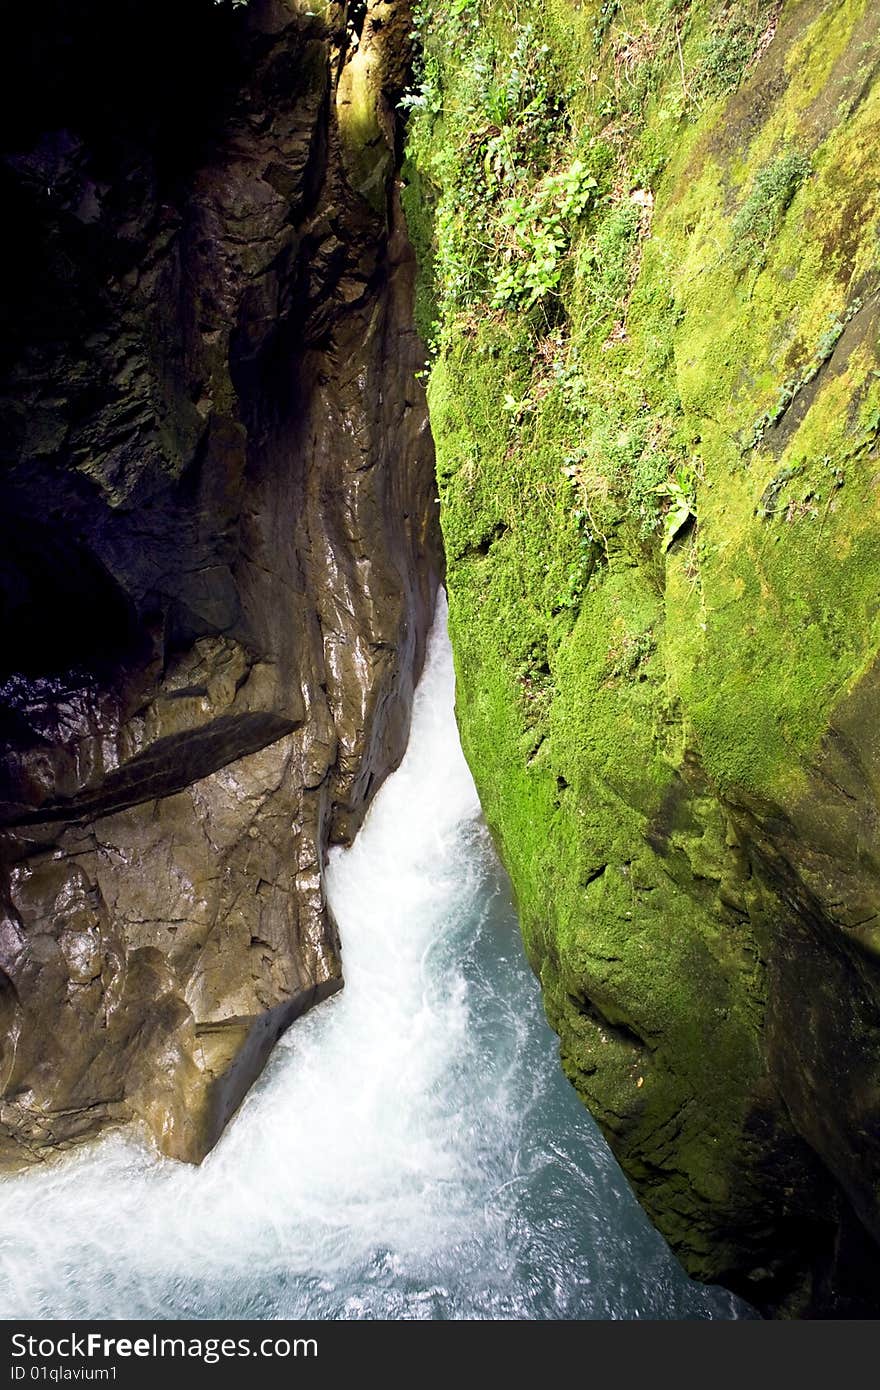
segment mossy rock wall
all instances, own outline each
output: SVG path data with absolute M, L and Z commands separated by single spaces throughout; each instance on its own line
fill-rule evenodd
M 880 668 L 878 249 L 880 226 L 880 22 L 871 0 L 647 0 L 640 5 L 549 0 L 425 0 L 420 21 L 424 67 L 413 97 L 404 203 L 422 256 L 421 327 L 434 344 L 429 393 L 437 453 L 463 744 L 517 893 L 525 939 L 570 1080 L 598 1119 L 649 1213 L 695 1276 L 725 1282 L 765 1310 L 804 1314 L 876 1311 L 880 1113 L 880 836 Z

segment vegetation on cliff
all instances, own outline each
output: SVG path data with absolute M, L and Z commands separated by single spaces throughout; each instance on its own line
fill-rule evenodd
M 420 326 L 432 349 L 429 395 L 437 451 L 463 744 L 517 891 L 525 937 L 570 1078 L 600 1121 L 646 1206 L 695 1275 L 725 1281 L 768 1309 L 837 1310 L 871 1306 L 878 1234 L 878 889 L 876 710 L 880 361 L 877 348 L 880 108 L 880 35 L 868 0 L 647 0 L 637 5 L 608 0 L 422 0 L 422 69 L 412 93 L 404 203 L 421 259 Z

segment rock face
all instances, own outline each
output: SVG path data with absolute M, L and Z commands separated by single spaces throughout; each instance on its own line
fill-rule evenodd
M 376 788 L 401 757 L 441 566 L 433 464 L 411 307 L 413 264 L 394 189 L 394 110 L 409 57 L 406 5 L 369 5 L 359 42 L 341 7 L 258 0 L 245 9 L 195 0 L 190 3 L 45 5 L 7 45 L 1 178 L 12 245 L 2 271 L 0 565 L 2 725 L 2 1086 L 0 1162 L 22 1163 L 138 1116 L 169 1155 L 196 1160 L 213 1144 L 283 1028 L 341 984 L 339 940 L 321 891 L 325 847 L 351 839 Z M 355 121 L 350 72 L 358 65 Z
M 880 57 L 876 8 L 866 0 L 614 4 L 472 4 L 429 6 L 405 201 L 428 271 L 419 300 L 438 347 L 429 393 L 438 460 L 463 745 L 517 892 L 526 942 L 571 1081 L 596 1116 L 644 1205 L 694 1275 L 725 1283 L 767 1312 L 800 1315 L 877 1314 L 880 1266 L 880 511 L 878 292 Z

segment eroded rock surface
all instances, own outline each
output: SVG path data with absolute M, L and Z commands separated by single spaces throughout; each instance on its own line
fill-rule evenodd
M 2 653 L 2 1086 L 0 1161 L 19 1164 L 138 1115 L 170 1155 L 196 1160 L 210 1148 L 284 1026 L 341 985 L 339 940 L 322 895 L 321 868 L 327 844 L 351 839 L 377 786 L 401 757 L 440 570 L 431 445 L 417 372 L 423 353 L 411 323 L 412 261 L 394 190 L 394 107 L 409 56 L 407 7 L 384 4 L 358 40 L 341 7 L 257 0 L 245 10 L 204 4 L 46 6 L 7 47 L 19 81 L 5 97 L 4 203 L 17 248 L 3 269 L 2 438 L 0 598 L 5 636 Z M 353 126 L 344 92 L 356 53 L 372 55 L 358 110 L 371 118 Z

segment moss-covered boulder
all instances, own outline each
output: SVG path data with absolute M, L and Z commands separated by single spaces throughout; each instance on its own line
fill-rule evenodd
M 646 4 L 424 0 L 422 81 L 413 94 L 406 204 L 425 270 L 419 306 L 435 355 L 430 379 L 463 743 L 518 896 L 524 935 L 569 1077 L 604 1129 L 646 1208 L 695 1276 L 725 1282 L 765 1310 L 815 1314 L 876 1310 L 880 1223 L 880 818 L 878 814 L 880 590 L 880 353 L 878 347 L 880 197 L 880 30 L 871 0 L 646 0 Z

